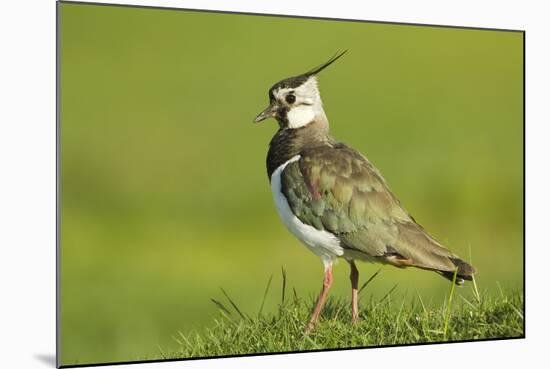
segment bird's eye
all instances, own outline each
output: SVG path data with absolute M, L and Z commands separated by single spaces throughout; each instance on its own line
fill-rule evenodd
M 289 94 L 285 97 L 287 103 L 291 104 L 295 102 L 296 100 L 296 99 L 295 95 Z

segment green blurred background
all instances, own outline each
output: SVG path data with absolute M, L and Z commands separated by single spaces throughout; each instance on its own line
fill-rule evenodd
M 322 263 L 286 231 L 275 211 L 265 170 L 266 147 L 277 126 L 274 121 L 254 126 L 251 119 L 268 104 L 267 89 L 280 79 L 303 72 L 323 62 L 338 50 L 350 49 L 347 55 L 320 75 L 321 90 L 333 135 L 363 152 L 377 166 L 407 209 L 437 238 L 478 268 L 478 285 L 489 294 L 498 293 L 497 282 L 504 288 L 522 289 L 523 279 L 523 133 L 522 129 L 523 89 L 522 33 L 508 32 L 149 9 L 62 3 L 60 7 L 61 149 L 61 363 L 67 364 L 140 359 L 158 356 L 158 344 L 166 351 L 177 348 L 171 336 L 178 332 L 199 332 L 212 325 L 218 311 L 209 298 L 221 298 L 222 286 L 246 312 L 257 312 L 268 278 L 286 268 L 289 283 L 300 295 L 314 296 L 322 282 Z M 380 296 L 398 282 L 396 294 L 421 295 L 426 302 L 441 304 L 450 283 L 431 272 L 385 268 L 365 296 Z M 349 296 L 348 265 L 341 261 L 335 268 L 334 295 Z M 266 303 L 268 312 L 279 300 L 280 282 L 278 277 Z M 362 281 L 378 269 L 378 265 L 360 264 Z

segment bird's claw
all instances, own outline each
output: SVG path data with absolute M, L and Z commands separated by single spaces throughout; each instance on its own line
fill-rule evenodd
M 304 331 L 305 334 L 309 334 L 315 327 L 315 322 L 309 322 Z

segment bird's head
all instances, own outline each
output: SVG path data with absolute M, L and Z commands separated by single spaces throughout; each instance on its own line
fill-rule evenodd
M 268 118 L 275 118 L 278 122 L 281 129 L 294 129 L 302 127 L 320 118 L 326 119 L 323 109 L 316 75 L 321 71 L 333 63 L 347 52 L 345 51 L 335 55 L 326 62 L 319 66 L 303 74 L 281 80 L 271 87 L 269 91 L 269 106 L 254 118 L 255 123 L 261 122 Z

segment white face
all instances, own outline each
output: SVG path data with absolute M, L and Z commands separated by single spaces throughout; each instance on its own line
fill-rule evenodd
M 288 128 L 300 128 L 312 122 L 318 118 L 325 117 L 320 96 L 316 77 L 312 76 L 307 81 L 297 88 L 282 88 L 274 92 L 275 98 L 282 104 L 288 106 L 289 110 L 287 114 L 288 124 Z M 296 101 L 288 100 L 287 95 L 293 95 Z

